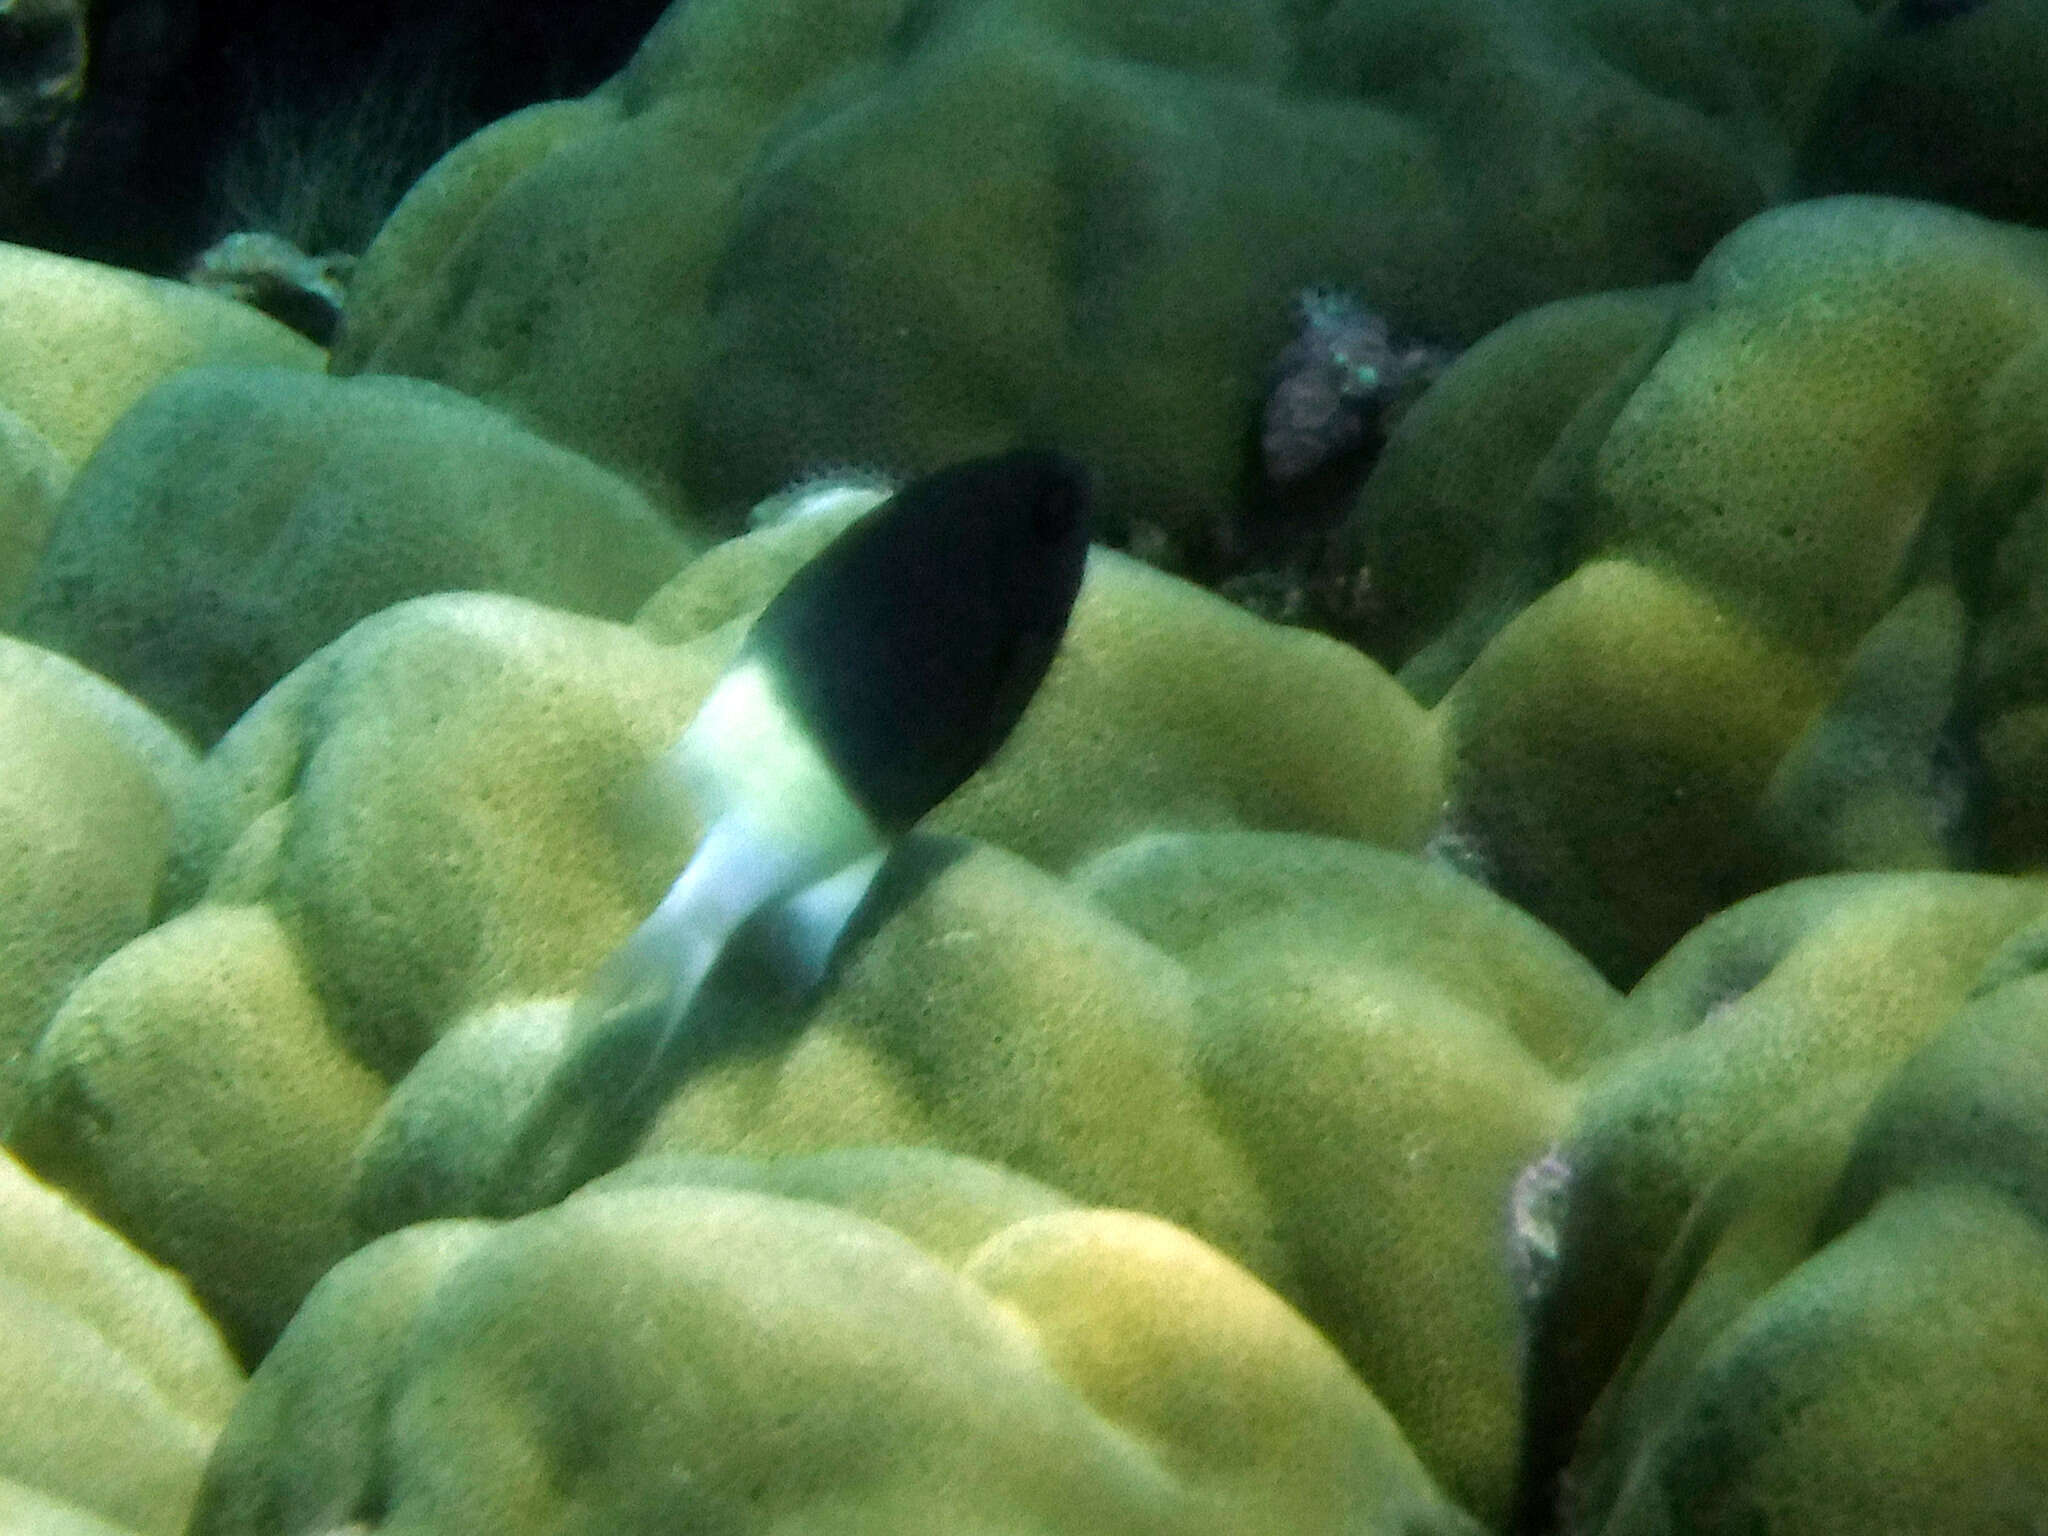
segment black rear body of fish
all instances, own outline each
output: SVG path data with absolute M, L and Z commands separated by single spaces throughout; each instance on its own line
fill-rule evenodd
M 1089 534 L 1090 485 L 1084 468 L 1054 451 L 1022 449 L 954 465 L 917 479 L 847 530 L 795 575 L 756 620 L 740 657 L 762 662 L 854 800 L 888 833 L 905 831 L 991 757 L 1022 715 L 1059 646 L 1082 576 Z

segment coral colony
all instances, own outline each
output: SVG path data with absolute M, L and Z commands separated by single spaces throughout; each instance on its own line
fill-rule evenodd
M 552 0 L 0 1 L 0 1536 L 2042 1536 L 2048 1517 L 2048 118 L 2048 0 L 1080 0 Z

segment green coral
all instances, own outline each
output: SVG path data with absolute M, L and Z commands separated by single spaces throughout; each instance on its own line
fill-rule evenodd
M 1880 1057 L 1825 1078 L 1801 1072 L 1785 1106 L 1736 1144 L 1665 1253 L 1633 1344 L 1589 1418 L 1570 1472 L 1575 1527 L 1629 1533 L 1683 1529 L 1711 1533 L 1744 1529 L 1747 1510 L 1769 1507 L 1774 1530 L 1820 1536 L 1849 1508 L 1889 1529 L 1957 1532 L 2021 1527 L 2041 1506 L 2048 1427 L 2037 1385 L 2048 1356 L 2048 1310 L 2041 1301 L 2048 1264 L 2048 1151 L 2040 1070 L 2048 1061 L 2048 992 L 2040 972 L 2044 930 L 2038 921 L 2014 934 L 1982 967 L 1970 996 L 1889 1075 Z
M 27 1060 L 56 1004 L 87 970 L 150 926 L 160 880 L 169 860 L 175 818 L 184 808 L 198 763 L 188 743 L 136 702 L 67 659 L 0 635 L 0 844 L 0 1133 L 5 1133 L 20 1106 Z
M 311 1519 L 367 1518 L 461 1532 L 567 1522 L 627 1532 L 707 1524 L 825 1523 L 901 1531 L 1415 1533 L 1467 1536 L 1478 1528 L 1442 1501 L 1394 1425 L 1321 1338 L 1256 1281 L 1189 1236 L 1147 1216 L 1083 1208 L 1028 1180 L 960 1160 L 897 1150 L 754 1164 L 700 1158 L 636 1171 L 509 1226 L 428 1223 L 369 1246 L 325 1278 L 256 1378 L 209 1471 L 194 1536 L 228 1536 Z
M 794 999 L 737 961 L 713 987 L 727 1045 L 689 1077 L 633 1149 L 793 1154 L 854 1145 L 936 1146 L 1001 1162 L 1087 1201 L 1152 1212 L 1217 1245 L 1322 1326 L 1398 1416 L 1432 1472 L 1475 1508 L 1503 1506 L 1514 1430 L 1515 1296 L 1492 1259 L 1513 1174 L 1559 1132 L 1611 992 L 1585 961 L 1476 884 L 1369 841 L 1419 844 L 1440 794 L 1431 722 L 1378 668 L 1331 641 L 1261 623 L 1193 588 L 1105 553 L 1089 572 L 1066 653 L 1009 748 L 912 842 L 821 996 Z M 359 624 L 275 686 L 210 753 L 173 850 L 165 901 L 180 914 L 110 958 L 73 991 L 42 1036 L 18 1145 L 161 1253 L 174 1258 L 249 1346 L 261 1349 L 322 1269 L 370 1232 L 470 1206 L 560 1039 L 566 996 L 659 895 L 698 829 L 647 829 L 632 818 L 634 777 L 688 719 L 761 594 L 805 556 L 821 530 L 802 520 L 755 533 L 686 571 L 635 630 L 481 593 L 416 599 Z M 1042 814 L 1055 781 L 1076 803 L 1071 817 Z M 696 637 L 662 644 L 652 634 L 687 622 Z M 1296 1126 L 1280 1104 L 1315 1106 Z
M 290 938 L 265 908 L 208 906 L 161 925 L 120 950 L 72 989 L 43 1032 L 26 1074 L 25 1106 L 9 1142 L 25 1163 L 79 1195 L 95 1213 L 183 1274 L 248 1358 L 260 1357 L 316 1278 L 354 1245 L 342 1208 L 349 1155 L 382 1094 L 375 1076 L 336 1047 Z
M 15 853 L 0 878 L 0 1120 L 15 1151 L 188 1280 L 259 1371 L 214 1456 L 195 1530 L 839 1521 L 895 1530 L 1424 1531 L 1721 1532 L 2014 1529 L 2041 1508 L 2048 884 L 2048 245 L 2038 231 L 1899 197 L 1783 202 L 1806 182 L 1913 189 L 2031 218 L 2031 161 L 1985 155 L 2039 71 L 2040 4 L 2013 0 L 1913 32 L 1892 5 L 1613 1 L 690 0 L 596 93 L 519 113 L 460 146 L 416 186 L 363 261 L 334 363 L 215 300 L 30 252 L 1 251 L 0 588 L 20 626 L 93 662 L 214 744 L 197 770 L 177 733 L 109 685 L 19 638 L 0 646 Z M 703 829 L 647 814 L 641 774 L 690 719 L 760 606 L 897 472 L 1028 439 L 1076 450 L 1100 469 L 1105 534 L 1184 569 L 1212 570 L 1314 513 L 1256 481 L 1257 415 L 1297 292 L 1340 284 L 1404 332 L 1474 346 L 1404 413 L 1363 489 L 1343 485 L 1281 580 L 1358 646 L 1265 623 L 1174 577 L 1097 549 L 1060 659 L 1010 745 L 898 850 L 817 991 L 797 996 L 742 938 L 706 982 L 698 1053 L 645 1116 L 598 1128 L 576 1152 L 597 1183 L 563 1201 L 506 1173 L 583 983 L 670 883 Z M 160 1340 L 83 1279 L 23 1304 L 6 1251 L 0 1293 L 28 1437 L 0 1437 L 0 1522 L 175 1529 L 234 1374 L 174 1327 L 206 1401 L 121 1467 L 77 1426 L 136 1405 Z M 785 495 L 712 550 L 654 516 L 735 528 L 756 496 L 835 464 L 865 466 L 844 498 Z
M 8 619 L 15 632 L 72 655 L 118 681 L 206 742 L 218 738 L 273 682 L 356 621 L 409 596 L 446 589 L 503 590 L 574 610 L 625 618 L 686 559 L 693 546 L 627 483 L 461 396 L 419 381 L 386 377 L 339 381 L 295 369 L 187 368 L 159 385 L 121 418 L 76 477 Z
M 1334 544 L 1340 576 L 1394 594 L 1380 629 L 1359 632 L 1404 664 L 1400 675 L 1445 718 L 1450 825 L 1499 885 L 1626 981 L 1697 923 L 1738 897 L 1805 872 L 1856 867 L 2026 867 L 2039 861 L 2042 682 L 2034 501 L 2042 481 L 2042 336 L 2048 332 L 2048 245 L 2038 233 L 1923 204 L 1848 196 L 1775 209 L 1721 241 L 1686 288 L 1570 301 L 1519 319 L 1471 350 L 1401 425 Z M 1526 398 L 1541 382 L 1561 392 L 1538 408 Z
M 81 465 L 115 421 L 157 382 L 180 369 L 202 363 L 267 366 L 317 371 L 325 367 L 326 355 L 294 331 L 240 304 L 180 284 L 19 246 L 0 245 L 0 403 L 34 428 L 70 466 Z
M 153 1264 L 0 1151 L 0 1360 L 10 1385 L 0 1404 L 0 1521 L 9 1529 L 59 1536 L 176 1536 L 192 1507 L 207 1457 L 244 1384 L 220 1338 L 175 1276 Z
M 1162 535 L 1190 559 L 1213 554 L 1249 465 L 1245 435 L 1299 288 L 1320 282 L 1355 288 L 1417 335 L 1468 341 L 1534 303 L 1592 289 L 1675 280 L 1780 186 L 1810 98 L 1858 27 L 1839 5 L 1664 7 L 1650 29 L 1618 6 L 1461 0 L 1320 7 L 1153 0 L 1102 8 L 1008 0 L 714 0 L 673 7 L 625 70 L 585 100 L 537 108 L 484 131 L 423 177 L 363 259 L 336 367 L 421 373 L 492 401 L 591 456 L 727 515 L 822 463 L 879 463 L 906 474 L 1029 436 L 1051 436 L 1103 467 L 1107 527 Z
M 2038 225 L 2048 216 L 2048 189 L 2039 170 L 2048 151 L 2036 105 L 2048 87 L 2047 8 L 2038 0 L 2001 0 L 2001 4 L 1977 6 L 1930 29 L 1889 24 L 1886 13 L 1840 56 L 1818 101 L 1797 169 L 1802 182 L 1817 192 L 1857 189 L 1886 192 L 1961 206 L 1993 217 Z
M 1794 1245 L 1782 1268 L 1801 1257 L 1834 1166 L 1814 1126 L 1867 1109 L 1887 1076 L 1944 1029 L 1958 1027 L 1984 968 L 2048 909 L 2048 883 L 1986 876 L 1924 874 L 1827 877 L 1788 885 L 1736 905 L 1687 936 L 1634 989 L 1617 1018 L 1635 1042 L 1592 1080 L 1561 1147 L 1570 1185 L 1559 1226 L 1559 1259 L 1534 1312 L 1528 1380 L 1530 1436 L 1526 1491 L 1544 1488 L 1569 1458 L 1583 1421 L 1638 1335 L 1661 1271 L 1704 1205 L 1739 1221 L 1751 1212 L 1713 1186 L 1739 1161 L 1752 1134 L 1782 1117 L 1822 1144 L 1791 1162 L 1793 1173 L 1761 1180 L 1750 1207 L 1806 1186 L 1807 1216 L 1766 1225 Z
M 72 470 L 43 435 L 15 412 L 0 405 L 0 612 L 12 606 L 46 537 Z

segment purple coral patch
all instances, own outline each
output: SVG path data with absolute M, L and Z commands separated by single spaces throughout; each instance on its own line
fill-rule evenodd
M 1334 460 L 1366 445 L 1387 402 L 1420 378 L 1440 371 L 1448 357 L 1441 350 L 1395 337 L 1386 319 L 1348 294 L 1333 289 L 1309 287 L 1295 297 L 1297 334 L 1280 355 L 1263 417 L 1260 448 L 1268 481 L 1284 486 L 1304 478 Z

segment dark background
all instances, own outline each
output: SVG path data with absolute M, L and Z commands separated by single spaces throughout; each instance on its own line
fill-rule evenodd
M 175 273 L 215 239 L 236 229 L 269 228 L 312 250 L 359 250 L 403 190 L 446 148 L 482 125 L 532 102 L 585 92 L 620 67 L 665 8 L 667 0 L 425 0 L 99 0 L 89 17 L 90 57 L 86 87 L 60 167 L 7 212 L 1 238 L 160 273 Z

